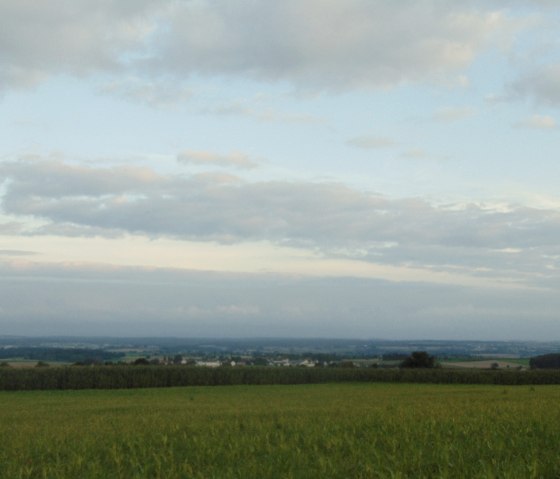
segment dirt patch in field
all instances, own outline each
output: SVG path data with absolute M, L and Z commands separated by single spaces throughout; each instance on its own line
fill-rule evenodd
M 442 367 L 450 368 L 491 369 L 495 368 L 502 369 L 519 369 L 520 365 L 516 363 L 512 362 L 489 360 L 481 360 L 479 361 L 448 362 L 442 362 Z

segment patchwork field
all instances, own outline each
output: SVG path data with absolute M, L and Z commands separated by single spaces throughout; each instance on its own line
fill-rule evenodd
M 441 366 L 445 368 L 453 368 L 476 369 L 490 369 L 494 368 L 498 369 L 517 368 L 527 368 L 529 367 L 512 361 L 502 360 L 476 360 L 474 361 L 445 361 L 441 363 Z
M 560 386 L 475 386 L 345 383 L 287 386 L 249 386 L 193 387 L 163 389 L 0 392 L 0 477 L 5 478 L 306 478 L 419 478 L 558 477 L 560 473 L 558 450 L 560 446 Z

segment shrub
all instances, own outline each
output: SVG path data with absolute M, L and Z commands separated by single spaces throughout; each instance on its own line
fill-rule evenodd
M 436 366 L 436 362 L 435 357 L 430 355 L 424 351 L 415 351 L 408 357 L 404 359 L 400 366 L 402 368 L 433 368 Z

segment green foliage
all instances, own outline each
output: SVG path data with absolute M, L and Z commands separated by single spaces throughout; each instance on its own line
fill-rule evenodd
M 435 357 L 430 355 L 424 351 L 416 351 L 411 353 L 411 355 L 405 358 L 400 365 L 401 368 L 433 368 L 436 366 L 436 362 Z
M 0 348 L 0 359 L 21 358 L 33 360 L 74 363 L 77 362 L 93 362 L 100 363 L 107 360 L 113 360 L 122 358 L 125 354 L 98 349 L 72 348 L 43 347 L 22 347 L 4 348 Z
M 256 357 L 252 359 L 251 363 L 256 366 L 267 366 L 268 364 L 268 360 L 264 357 Z
M 341 361 L 338 365 L 338 367 L 345 368 L 354 368 L 355 366 L 353 362 L 351 361 Z
M 207 387 L 106 391 L 0 392 L 0 478 L 170 478 L 248 478 L 408 478 L 502 478 L 560 477 L 560 464 L 557 459 L 557 440 L 560 427 L 560 387 L 538 387 L 384 384 L 353 384 L 243 387 Z
M 537 356 L 530 359 L 529 365 L 533 369 L 560 369 L 560 354 L 547 354 L 545 355 Z
M 155 388 L 181 386 L 255 385 L 276 384 L 305 384 L 335 382 L 381 382 L 404 383 L 527 385 L 544 384 L 560 384 L 560 370 L 536 370 L 532 371 L 504 370 L 457 370 L 437 368 L 430 369 L 334 368 L 258 367 L 205 368 L 199 367 L 144 365 L 111 365 L 109 366 L 78 366 L 39 368 L 0 368 L 0 390 L 113 389 L 144 388 Z
M 141 358 L 137 358 L 137 359 L 133 361 L 133 365 L 139 366 L 138 365 L 144 366 L 149 365 L 150 365 L 150 361 L 146 358 L 142 357 Z

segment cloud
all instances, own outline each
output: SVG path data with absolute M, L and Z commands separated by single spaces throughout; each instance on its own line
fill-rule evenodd
M 455 74 L 469 65 L 478 53 L 511 35 L 511 23 L 502 13 L 466 7 L 460 8 L 450 4 L 428 0 L 395 4 L 389 2 L 353 0 L 344 2 L 317 0 L 289 0 L 282 2 L 258 2 L 233 4 L 225 1 L 178 4 L 170 21 L 170 26 L 157 40 L 161 48 L 151 64 L 156 70 L 167 69 L 181 74 L 228 75 L 246 76 L 265 81 L 287 80 L 299 86 L 332 90 L 352 88 L 372 88 L 385 87 L 409 81 L 422 81 Z
M 177 159 L 180 163 L 207 166 L 216 166 L 231 167 L 245 169 L 252 169 L 257 167 L 258 163 L 250 159 L 249 155 L 239 152 L 234 152 L 227 154 L 221 154 L 205 151 L 186 150 L 177 155 Z
M 15 256 L 13 257 L 20 256 L 32 256 L 37 254 L 38 253 L 32 251 L 18 250 L 0 250 L 0 257 L 5 256 Z
M 213 337 L 350 337 L 492 339 L 545 339 L 560 334 L 556 313 L 560 306 L 557 290 L 548 291 L 487 289 L 348 278 L 306 278 L 289 275 L 212 273 L 165 269 L 123 268 L 96 266 L 23 264 L 0 261 L 0 327 L 5 334 L 74 335 Z
M 433 119 L 440 122 L 449 123 L 465 119 L 473 116 L 476 112 L 475 108 L 469 107 L 446 107 L 438 110 L 433 114 Z
M 10 221 L 8 222 L 0 223 L 0 234 L 7 235 L 16 235 L 21 233 L 25 230 L 25 226 L 23 222 Z
M 163 2 L 156 0 L 112 0 L 93 2 L 88 0 L 37 2 L 22 0 L 0 3 L 0 88 L 30 86 L 52 75 L 65 74 L 80 76 L 102 73 L 122 72 L 161 78 L 170 75 L 180 82 L 192 76 L 231 76 L 269 82 L 287 82 L 301 89 L 337 91 L 358 88 L 384 88 L 408 82 L 439 81 L 459 77 L 482 51 L 509 43 L 518 26 L 502 11 L 482 8 L 480 2 L 454 3 L 435 0 L 407 1 L 396 3 L 379 0 L 348 0 L 343 3 L 335 0 L 287 0 L 280 2 L 254 2 L 234 1 Z M 126 96 L 152 97 L 153 92 L 134 86 L 115 86 L 111 89 Z
M 251 105 L 250 102 L 237 100 L 230 102 L 226 102 L 218 106 L 201 108 L 197 111 L 202 114 L 206 114 L 224 116 L 242 116 L 251 118 L 257 121 L 266 123 L 275 122 L 302 124 L 325 124 L 326 120 L 323 118 L 304 113 L 292 113 L 280 111 L 270 108 L 266 108 Z
M 407 150 L 403 152 L 400 156 L 404 158 L 417 159 L 422 159 L 429 158 L 430 156 L 426 151 L 420 148 L 413 148 Z
M 387 137 L 382 137 L 369 135 L 365 135 L 352 138 L 346 141 L 347 145 L 364 149 L 375 149 L 391 147 L 398 145 L 398 143 L 392 139 Z
M 107 195 L 115 195 L 141 191 L 147 191 L 165 182 L 166 179 L 148 168 L 131 167 L 97 168 L 71 164 L 62 161 L 44 160 L 34 158 L 16 162 L 0 163 L 0 178 L 13 178 L 18 183 L 13 185 L 17 190 L 19 197 L 49 198 L 66 197 L 101 197 Z
M 99 91 L 105 94 L 109 94 L 115 96 L 134 102 L 144 103 L 151 107 L 162 108 L 174 108 L 190 99 L 194 95 L 189 88 L 170 82 L 147 81 L 137 78 L 120 81 L 113 81 L 102 86 Z
M 36 2 L 31 0 L 23 0 L 15 2 L 0 2 L 0 90 L 12 87 L 29 87 L 51 75 L 66 74 L 81 76 L 101 71 L 117 71 L 125 65 L 127 55 L 137 51 L 153 28 L 155 8 L 159 2 L 155 0 L 109 0 L 101 2 L 93 2 L 88 0 Z
M 556 129 L 558 125 L 553 117 L 546 115 L 539 115 L 535 114 L 519 122 L 514 124 L 514 126 L 518 127 L 535 129 L 546 130 Z
M 514 94 L 531 97 L 538 103 L 547 106 L 556 107 L 560 106 L 560 64 L 551 64 L 534 69 L 528 74 L 520 78 L 509 86 Z
M 231 175 L 205 174 L 186 176 L 160 175 L 150 170 L 137 168 L 90 168 L 50 161 L 22 161 L 0 165 L 0 179 L 5 179 L 2 209 L 15 218 L 37 218 L 43 223 L 35 227 L 33 234 L 103 235 L 114 236 L 119 232 L 140 235 L 226 243 L 261 241 L 310 249 L 333 258 L 345 258 L 440 271 L 460 270 L 478 276 L 506 275 L 516 281 L 525 281 L 546 275 L 556 277 L 556 268 L 560 268 L 560 250 L 557 239 L 560 232 L 560 212 L 556 209 L 539 209 L 511 205 L 473 204 L 438 206 L 417 198 L 393 199 L 356 190 L 340 184 L 278 181 L 247 182 Z M 521 250 L 513 256 L 502 251 Z

